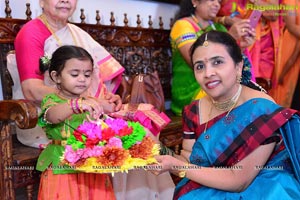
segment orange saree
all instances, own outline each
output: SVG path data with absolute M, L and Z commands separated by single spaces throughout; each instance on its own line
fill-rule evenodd
M 283 84 L 278 84 L 279 77 L 283 70 L 286 66 L 287 62 L 291 57 L 295 50 L 296 44 L 299 40 L 286 29 L 282 32 L 279 42 L 279 52 L 277 65 L 275 69 L 274 76 L 273 88 L 270 92 L 270 94 L 279 105 L 286 107 L 290 107 L 295 90 L 297 82 L 299 76 L 300 64 L 300 58 L 299 54 L 298 57 L 291 68 L 283 78 Z M 300 7 L 300 0 L 285 0 L 283 4 L 292 5 L 296 5 Z M 295 23 L 300 25 L 300 18 L 299 11 L 294 10 Z

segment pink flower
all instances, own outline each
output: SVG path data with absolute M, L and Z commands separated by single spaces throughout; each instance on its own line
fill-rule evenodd
M 122 119 L 119 118 L 115 119 L 114 119 L 109 118 L 105 120 L 105 122 L 114 132 L 118 133 L 120 129 L 124 129 L 123 128 L 128 126 L 126 121 Z
M 65 158 L 69 163 L 73 164 L 77 162 L 82 156 L 83 154 L 83 150 L 81 149 L 79 149 L 76 151 L 73 150 L 71 145 L 66 145 L 65 150 Z
M 85 122 L 78 127 L 77 130 L 81 132 L 82 133 L 87 136 L 87 138 L 95 139 L 96 138 L 102 139 L 101 128 L 101 127 L 94 123 L 88 122 L 87 121 Z
M 85 148 L 83 151 L 82 159 L 83 158 L 96 157 L 102 155 L 103 153 L 103 147 L 99 146 L 95 146 L 92 148 Z
M 115 147 L 122 148 L 122 142 L 120 138 L 113 137 L 111 138 L 110 138 L 107 145 L 105 146 L 110 147 Z

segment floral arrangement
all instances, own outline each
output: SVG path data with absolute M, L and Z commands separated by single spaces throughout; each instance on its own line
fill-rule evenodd
M 156 163 L 154 156 L 159 154 L 159 146 L 148 136 L 144 127 L 139 122 L 127 121 L 117 118 L 115 119 L 111 118 L 107 118 L 96 123 L 86 121 L 75 129 L 73 134 L 67 140 L 64 153 L 61 159 L 63 163 L 68 165 L 75 169 L 75 170 L 92 173 L 105 173 L 126 172 L 131 169 L 144 166 L 152 163 Z

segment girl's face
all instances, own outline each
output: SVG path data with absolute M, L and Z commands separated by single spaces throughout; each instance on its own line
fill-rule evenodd
M 92 64 L 90 60 L 81 60 L 74 58 L 73 58 L 66 61 L 64 68 L 61 73 L 62 74 L 57 75 L 55 71 L 51 72 L 54 73 L 51 77 L 56 77 L 56 82 L 60 87 L 59 86 L 60 91 L 64 94 L 64 96 L 71 98 L 77 97 L 79 96 L 88 89 L 91 83 L 93 68 Z
M 62 21 L 67 22 L 67 21 L 73 14 L 76 8 L 77 2 L 77 0 L 40 0 L 40 6 L 43 10 L 44 13 L 54 21 Z
M 242 62 L 237 64 L 236 65 L 228 53 L 226 47 L 221 44 L 208 41 L 208 46 L 200 46 L 195 50 L 193 56 L 192 54 L 194 73 L 197 81 L 201 86 L 204 91 L 212 98 L 216 101 L 223 101 L 227 100 L 233 96 L 236 92 L 239 84 L 237 82 L 237 75 L 241 76 L 242 72 Z
M 192 0 L 192 4 L 195 5 L 196 5 L 195 12 L 196 15 L 201 17 L 202 18 L 206 20 L 211 20 L 215 18 L 219 11 L 220 7 L 221 0 Z

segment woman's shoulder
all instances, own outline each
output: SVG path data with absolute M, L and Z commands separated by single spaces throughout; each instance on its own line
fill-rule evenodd
M 189 104 L 185 106 L 184 105 L 183 111 L 183 115 L 181 116 L 188 116 L 192 114 L 190 113 L 193 113 L 197 115 L 199 111 L 199 100 L 195 100 L 193 101 Z
M 50 36 L 50 32 L 40 19 L 36 18 L 29 21 L 21 28 L 16 37 L 16 41 L 20 42 L 20 41 L 24 40 L 28 40 L 36 42 L 39 41 L 40 38 L 44 37 L 48 37 L 49 34 Z
M 31 31 L 38 32 L 37 29 L 40 31 L 42 31 L 39 29 L 45 28 L 43 29 L 47 30 L 46 26 L 43 23 L 39 18 L 34 18 L 36 19 L 33 19 L 24 24 L 24 26 L 20 30 L 19 32 L 27 31 Z
M 186 30 L 190 31 L 194 31 L 194 29 L 190 19 L 187 17 L 180 19 L 176 21 L 172 27 L 171 32 L 171 36 L 174 33 L 181 31 L 186 31 Z
M 255 90 L 251 88 L 247 87 L 242 87 L 244 88 L 244 92 L 242 93 L 242 97 L 245 102 L 252 99 L 261 99 L 261 100 L 275 103 L 274 99 L 270 96 L 264 92 L 262 91 Z
M 185 25 L 191 26 L 191 20 L 193 20 L 189 17 L 186 17 L 176 20 L 173 26 L 173 27 L 176 26 L 187 26 Z

